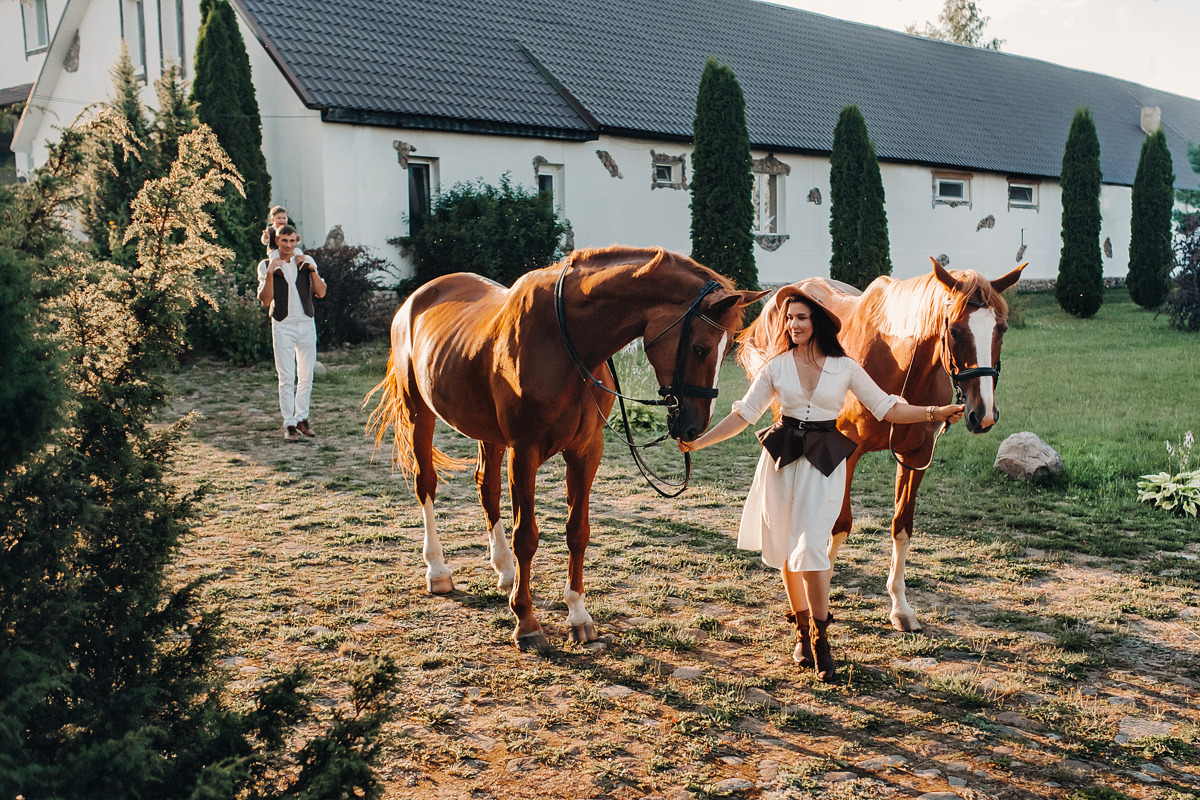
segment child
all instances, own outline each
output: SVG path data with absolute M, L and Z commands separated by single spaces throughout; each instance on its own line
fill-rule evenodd
M 279 257 L 276 239 L 278 230 L 288 225 L 288 212 L 283 206 L 274 206 L 269 213 L 269 223 L 262 233 L 261 238 L 262 243 L 268 247 L 268 262 Z M 297 245 L 296 252 L 303 253 L 303 248 Z

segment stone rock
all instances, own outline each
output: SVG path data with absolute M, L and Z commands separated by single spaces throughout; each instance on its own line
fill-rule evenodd
M 314 365 L 314 376 L 322 377 L 326 375 L 328 371 L 326 366 L 322 363 L 318 361 Z
M 899 659 L 893 659 L 891 663 L 892 667 L 898 669 L 905 669 L 915 671 L 927 671 L 937 666 L 938 662 L 935 658 L 929 657 L 919 657 L 906 661 Z
M 758 777 L 760 783 L 772 783 L 778 778 L 780 767 L 780 763 L 772 759 L 764 759 L 758 765 Z
M 1130 741 L 1153 736 L 1170 736 L 1175 727 L 1173 723 L 1161 720 L 1155 721 L 1142 719 L 1134 717 L 1126 717 L 1119 721 L 1118 734 L 1114 738 L 1117 743 L 1123 744 Z
M 688 640 L 698 644 L 706 641 L 710 638 L 710 634 L 705 630 L 698 628 L 684 628 L 679 631 L 680 638 Z
M 1000 444 L 993 468 L 1002 472 L 1011 478 L 1038 482 L 1060 474 L 1063 470 L 1064 465 L 1062 457 L 1049 445 L 1032 432 L 1020 432 L 1009 436 Z
M 927 779 L 934 779 L 941 776 L 941 770 L 932 768 L 931 769 L 915 770 L 913 774 L 917 777 Z
M 1029 730 L 1041 730 L 1045 728 L 1044 724 L 1038 721 L 1030 719 L 1019 713 L 1010 711 L 1006 711 L 998 714 L 996 718 L 998 722 L 1013 726 L 1014 728 Z
M 844 782 L 857 779 L 859 777 L 857 773 L 844 771 L 826 773 L 820 776 L 820 780 L 829 783 L 835 783 Z
M 633 694 L 633 690 L 628 687 L 620 685 L 610 685 L 599 690 L 599 694 L 610 699 L 617 699 L 626 697 Z
M 1112 696 L 1108 698 L 1108 702 L 1112 705 L 1125 706 L 1136 706 L 1137 702 L 1136 698 L 1128 696 Z
M 948 784 L 952 787 L 961 788 L 966 786 L 966 780 L 962 778 L 952 776 L 947 779 Z
M 776 703 L 775 698 L 767 692 L 755 687 L 746 689 L 745 698 L 747 703 L 759 705 L 772 705 Z
M 1065 769 L 1077 772 L 1091 773 L 1095 769 L 1089 764 L 1071 759 L 1062 759 L 1057 762 L 1056 766 Z
M 951 792 L 931 792 L 920 795 L 916 800 L 961 800 L 958 794 Z
M 518 758 L 508 761 L 506 767 L 506 771 L 510 773 L 527 772 L 532 772 L 538 768 L 539 763 L 537 758 Z
M 678 680 L 687 681 L 699 680 L 703 675 L 702 670 L 691 667 L 679 667 L 672 672 L 670 677 Z
M 755 787 L 755 783 L 743 778 L 730 778 L 719 781 L 715 785 L 719 791 L 727 793 L 737 793 L 749 791 Z
M 905 758 L 897 755 L 882 756 L 874 757 L 855 762 L 854 766 L 864 770 L 873 772 L 880 771 L 907 763 Z

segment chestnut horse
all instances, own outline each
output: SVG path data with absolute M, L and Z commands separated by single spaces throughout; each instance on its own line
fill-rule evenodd
M 906 280 L 878 277 L 862 292 L 846 284 L 817 277 L 793 284 L 827 304 L 843 324 L 838 338 L 849 356 L 858 361 L 881 388 L 917 406 L 964 403 L 964 424 L 973 434 L 988 432 L 999 418 L 995 395 L 1008 307 L 1000 293 L 1016 283 L 1025 264 L 991 282 L 975 271 L 947 270 L 934 260 L 932 273 Z M 892 626 L 901 631 L 919 631 L 921 626 L 907 600 L 904 573 L 913 526 L 913 516 L 917 492 L 932 457 L 937 437 L 946 428 L 938 423 L 894 425 L 877 419 L 850 393 L 837 420 L 837 427 L 859 445 L 847 461 L 847 485 L 842 511 L 834 527 L 830 551 L 831 562 L 850 533 L 852 523 L 850 487 L 857 461 L 866 453 L 890 448 L 897 463 L 892 531 L 892 558 L 888 581 Z M 772 325 L 766 310 L 743 337 L 753 352 L 743 359 L 753 365 L 754 335 Z
M 389 426 L 394 428 L 393 463 L 415 478 L 416 496 L 423 509 L 427 590 L 436 594 L 453 591 L 451 572 L 444 561 L 433 508 L 439 474 L 467 467 L 471 460 L 452 459 L 432 446 L 436 418 L 479 443 L 475 476 L 490 535 L 491 562 L 517 621 L 513 639 L 521 650 L 549 643 L 533 612 L 529 573 L 540 535 L 534 513 L 536 472 L 549 457 L 561 452 L 566 463 L 568 578 L 564 592 L 570 641 L 593 642 L 598 636 L 584 602 L 583 561 L 590 534 L 589 495 L 603 452 L 603 427 L 613 403 L 613 377 L 605 361 L 640 336 L 668 407 L 668 429 L 673 438 L 694 439 L 710 424 L 721 363 L 732 346 L 745 307 L 767 293 L 736 291 L 728 280 L 686 257 L 659 249 L 613 248 L 575 252 L 557 266 L 528 272 L 509 289 L 477 275 L 461 273 L 436 278 L 415 291 L 397 312 L 391 328 L 391 351 L 386 378 L 370 393 L 383 392 L 368 424 L 379 444 Z M 513 516 L 512 551 L 506 540 L 500 512 L 501 461 L 506 451 Z

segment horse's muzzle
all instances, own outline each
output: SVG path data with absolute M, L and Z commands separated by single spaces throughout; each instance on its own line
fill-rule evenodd
M 998 411 L 993 411 L 991 424 L 984 426 L 983 423 L 984 416 L 979 412 L 975 410 L 969 410 L 965 416 L 964 422 L 969 432 L 976 434 L 980 434 L 985 433 L 992 429 L 998 421 L 1000 416 Z

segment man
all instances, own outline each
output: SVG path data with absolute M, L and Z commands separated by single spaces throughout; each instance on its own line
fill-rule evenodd
M 313 300 L 324 296 L 327 288 L 312 257 L 298 252 L 299 235 L 294 227 L 287 225 L 277 230 L 278 257 L 262 260 L 258 266 L 259 289 L 258 296 L 263 305 L 269 307 L 272 320 L 274 358 L 278 376 L 278 390 L 280 409 L 284 422 L 284 440 L 291 442 L 298 441 L 301 435 L 314 438 L 315 434 L 309 424 L 309 410 L 316 357 L 316 335 Z

